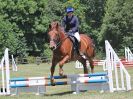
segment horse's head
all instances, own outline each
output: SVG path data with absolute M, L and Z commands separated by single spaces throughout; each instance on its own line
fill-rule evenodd
M 59 25 L 59 22 L 55 21 L 53 21 L 49 26 L 49 30 L 48 34 L 50 38 L 50 48 L 51 50 L 55 50 L 60 42 L 60 41 L 62 37 L 61 29 Z

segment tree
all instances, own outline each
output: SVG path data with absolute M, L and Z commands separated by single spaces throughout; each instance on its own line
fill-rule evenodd
M 125 46 L 133 47 L 132 42 L 133 44 L 133 32 L 132 34 L 133 30 L 133 5 L 132 7 L 133 1 L 127 0 L 108 0 L 106 4 L 106 6 L 105 11 L 106 11 L 105 15 L 103 19 L 103 23 L 101 29 L 101 31 L 99 35 L 99 41 L 101 41 L 102 46 L 105 39 L 106 39 L 110 41 L 113 47 L 117 49 L 118 50 L 123 49 L 123 51 Z
M 2 16 L 0 16 L 0 24 L 1 22 L 0 27 L 0 47 L 1 45 L 0 52 L 0 56 L 4 55 L 3 54 L 3 50 L 4 52 L 5 48 L 9 48 L 10 54 L 19 55 L 24 55 L 22 56 L 26 55 L 26 50 L 25 39 L 20 37 L 21 36 L 17 35 L 17 33 L 19 34 L 17 26 L 14 24 L 12 24 L 8 21 L 3 19 L 5 18 Z
M 20 36 L 25 38 L 26 40 L 26 44 L 28 47 L 27 52 L 31 55 L 39 56 L 42 52 L 43 53 L 44 48 L 43 44 L 46 43 L 47 33 L 48 25 L 50 24 L 51 20 L 56 19 L 60 19 L 61 12 L 61 8 L 62 6 L 60 1 L 52 0 L 51 1 L 45 0 L 18 0 L 0 0 L 1 1 L 0 3 L 1 7 L 0 9 L 0 13 L 4 15 L 4 19 L 9 21 L 11 24 L 15 24 L 18 29 L 18 32 Z

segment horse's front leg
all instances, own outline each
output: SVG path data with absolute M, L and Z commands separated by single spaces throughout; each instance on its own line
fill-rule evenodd
M 57 62 L 53 57 L 52 61 L 51 70 L 50 68 L 51 74 L 51 79 L 50 77 L 51 85 L 55 86 L 53 85 L 55 85 L 54 79 L 54 75 L 55 67 L 57 64 Z
M 66 55 L 59 63 L 59 74 L 60 76 L 64 76 L 63 73 L 63 66 L 65 62 L 67 62 L 70 57 L 68 56 L 70 55 Z

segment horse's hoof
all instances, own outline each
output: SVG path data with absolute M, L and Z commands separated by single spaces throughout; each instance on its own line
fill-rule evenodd
M 66 78 L 67 78 L 67 75 L 64 75 L 61 77 Z
M 54 78 L 52 78 L 51 81 L 50 81 L 52 86 L 55 86 Z
M 64 74 L 59 74 L 62 78 L 66 78 L 68 76 Z
M 60 76 L 64 76 L 64 74 L 63 73 L 59 73 Z
M 51 86 L 55 86 L 55 83 L 51 83 Z

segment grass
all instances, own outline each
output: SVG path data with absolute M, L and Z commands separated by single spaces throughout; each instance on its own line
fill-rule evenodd
M 108 92 L 101 93 L 98 91 L 91 91 L 81 92 L 81 93 L 76 95 L 72 94 L 70 90 L 70 86 L 68 85 L 64 86 L 51 86 L 47 87 L 47 91 L 45 95 L 41 95 L 37 96 L 32 93 L 27 93 L 23 92 L 21 93 L 17 96 L 0 96 L 0 99 L 32 99 L 64 99 L 89 99 L 87 98 L 94 99 L 113 99 L 111 98 L 118 99 L 132 99 L 133 97 L 133 91 L 125 92 L 116 92 L 112 93 Z M 46 76 L 50 75 L 50 64 L 43 64 L 39 65 L 33 64 L 26 64 L 24 65 L 18 65 L 18 71 L 16 72 L 12 72 L 11 70 L 11 78 L 16 77 L 32 77 L 43 76 L 48 77 Z M 74 63 L 69 63 L 64 65 L 64 70 L 65 74 L 79 74 L 83 73 L 83 70 L 81 69 L 75 69 Z M 133 68 L 127 68 L 128 71 L 131 76 L 132 78 L 133 76 Z M 95 72 L 102 71 L 102 67 L 95 66 Z M 59 67 L 57 66 L 55 71 L 55 75 L 58 75 L 58 71 Z M 133 82 L 133 79 L 130 80 Z

